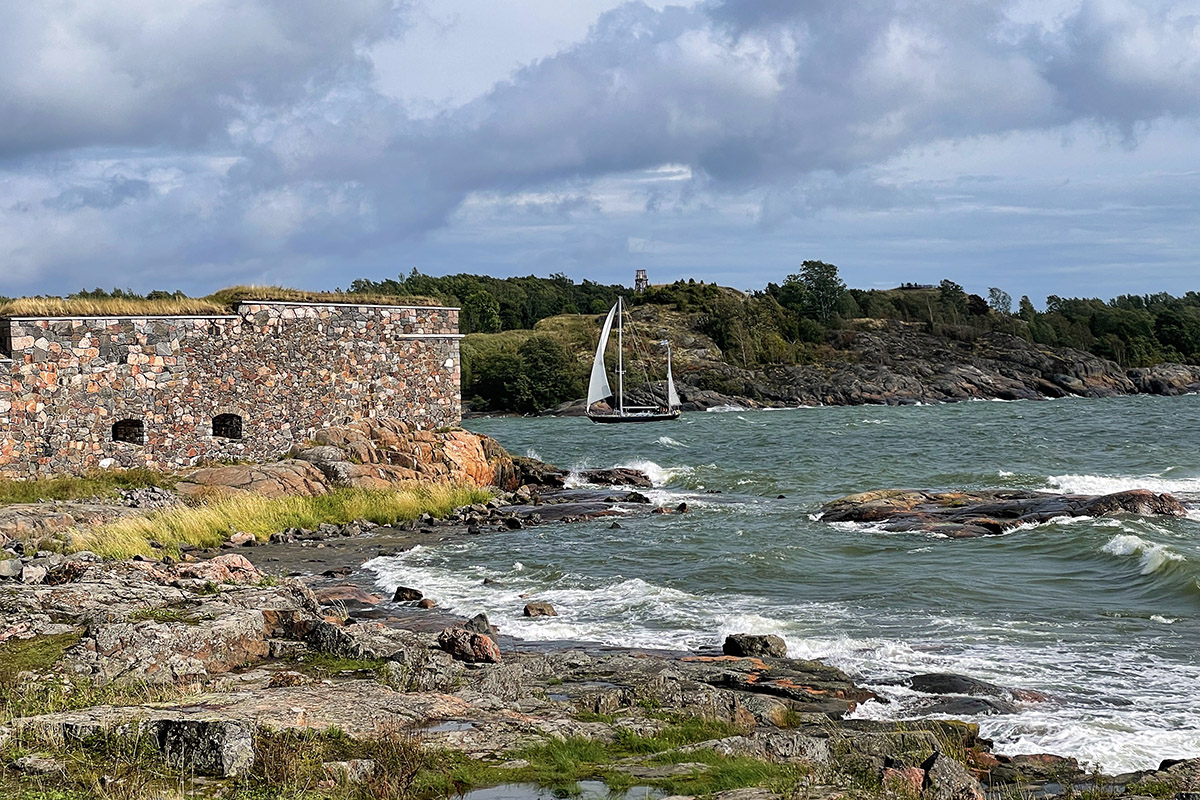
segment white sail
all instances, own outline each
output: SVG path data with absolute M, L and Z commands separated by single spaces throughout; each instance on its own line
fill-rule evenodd
M 676 391 L 672 373 L 670 344 L 668 342 L 667 349 L 667 384 L 668 410 L 673 410 L 679 407 L 680 401 Z
M 611 395 L 612 391 L 608 382 L 604 360 L 604 353 L 609 339 L 614 318 L 618 307 L 614 305 L 610 311 L 604 323 L 596 352 L 590 379 L 587 400 L 587 407 Z

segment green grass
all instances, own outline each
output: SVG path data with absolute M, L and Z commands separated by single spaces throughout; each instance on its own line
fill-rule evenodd
M 309 653 L 300 658 L 294 659 L 288 662 L 294 670 L 316 677 L 321 678 L 348 672 L 370 672 L 378 675 L 388 661 L 381 659 L 359 659 L 347 658 L 321 653 Z
M 167 607 L 149 608 L 135 610 L 128 615 L 129 622 L 152 621 L 160 623 L 179 622 L 191 625 L 197 625 L 203 620 L 184 609 Z
M 81 476 L 68 476 L 17 481 L 13 480 L 0 480 L 0 505 L 37 502 L 41 500 L 71 501 L 98 498 L 110 499 L 117 496 L 117 490 L 152 487 L 171 488 L 176 484 L 176 477 L 144 468 L 118 470 L 94 471 Z
M 349 489 L 336 489 L 322 496 L 269 498 L 247 493 L 217 499 L 192 507 L 174 507 L 76 532 L 72 539 L 71 550 L 91 550 L 104 558 L 123 559 L 138 555 L 155 555 L 149 541 L 156 541 L 168 552 L 178 552 L 179 546 L 217 547 L 236 531 L 247 531 L 263 542 L 272 533 L 290 528 L 314 528 L 323 523 L 344 524 L 363 518 L 379 525 L 390 525 L 429 513 L 436 517 L 446 516 L 456 508 L 488 500 L 493 495 L 484 489 L 434 484 L 419 487 L 384 491 Z
M 31 639 L 11 639 L 0 645 L 0 687 L 12 686 L 21 672 L 27 671 L 36 672 L 47 671 L 60 661 L 67 650 L 79 643 L 82 637 L 80 633 L 66 633 L 57 635 L 36 637 Z

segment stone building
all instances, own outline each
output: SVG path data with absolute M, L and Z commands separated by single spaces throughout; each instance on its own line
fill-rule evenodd
M 0 317 L 0 477 L 19 478 L 84 471 L 108 466 L 170 468 L 230 459 L 265 460 L 278 457 L 322 428 L 372 417 L 396 417 L 419 429 L 456 425 L 461 417 L 458 308 L 289 302 L 263 300 L 238 302 L 229 315 L 120 317 Z

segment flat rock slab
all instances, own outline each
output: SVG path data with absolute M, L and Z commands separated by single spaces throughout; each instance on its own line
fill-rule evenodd
M 1060 517 L 1095 517 L 1122 514 L 1181 517 L 1186 515 L 1186 507 L 1171 494 L 1157 494 L 1147 490 L 1133 490 L 1104 495 L 1067 495 L 1016 489 L 998 489 L 964 492 L 897 489 L 860 493 L 841 498 L 825 505 L 820 511 L 823 522 L 850 522 L 876 524 L 882 530 L 892 532 L 922 532 L 939 534 L 948 538 L 968 538 L 1002 534 L 1024 525 L 1041 524 Z

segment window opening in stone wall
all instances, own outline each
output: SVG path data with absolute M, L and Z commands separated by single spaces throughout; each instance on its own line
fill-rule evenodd
M 141 445 L 145 444 L 145 434 L 143 420 L 133 419 L 123 419 L 113 424 L 112 429 L 112 439 L 114 442 L 118 441 Z
M 213 418 L 212 425 L 213 436 L 218 438 L 235 439 L 243 439 L 243 419 L 239 414 L 219 414 Z

